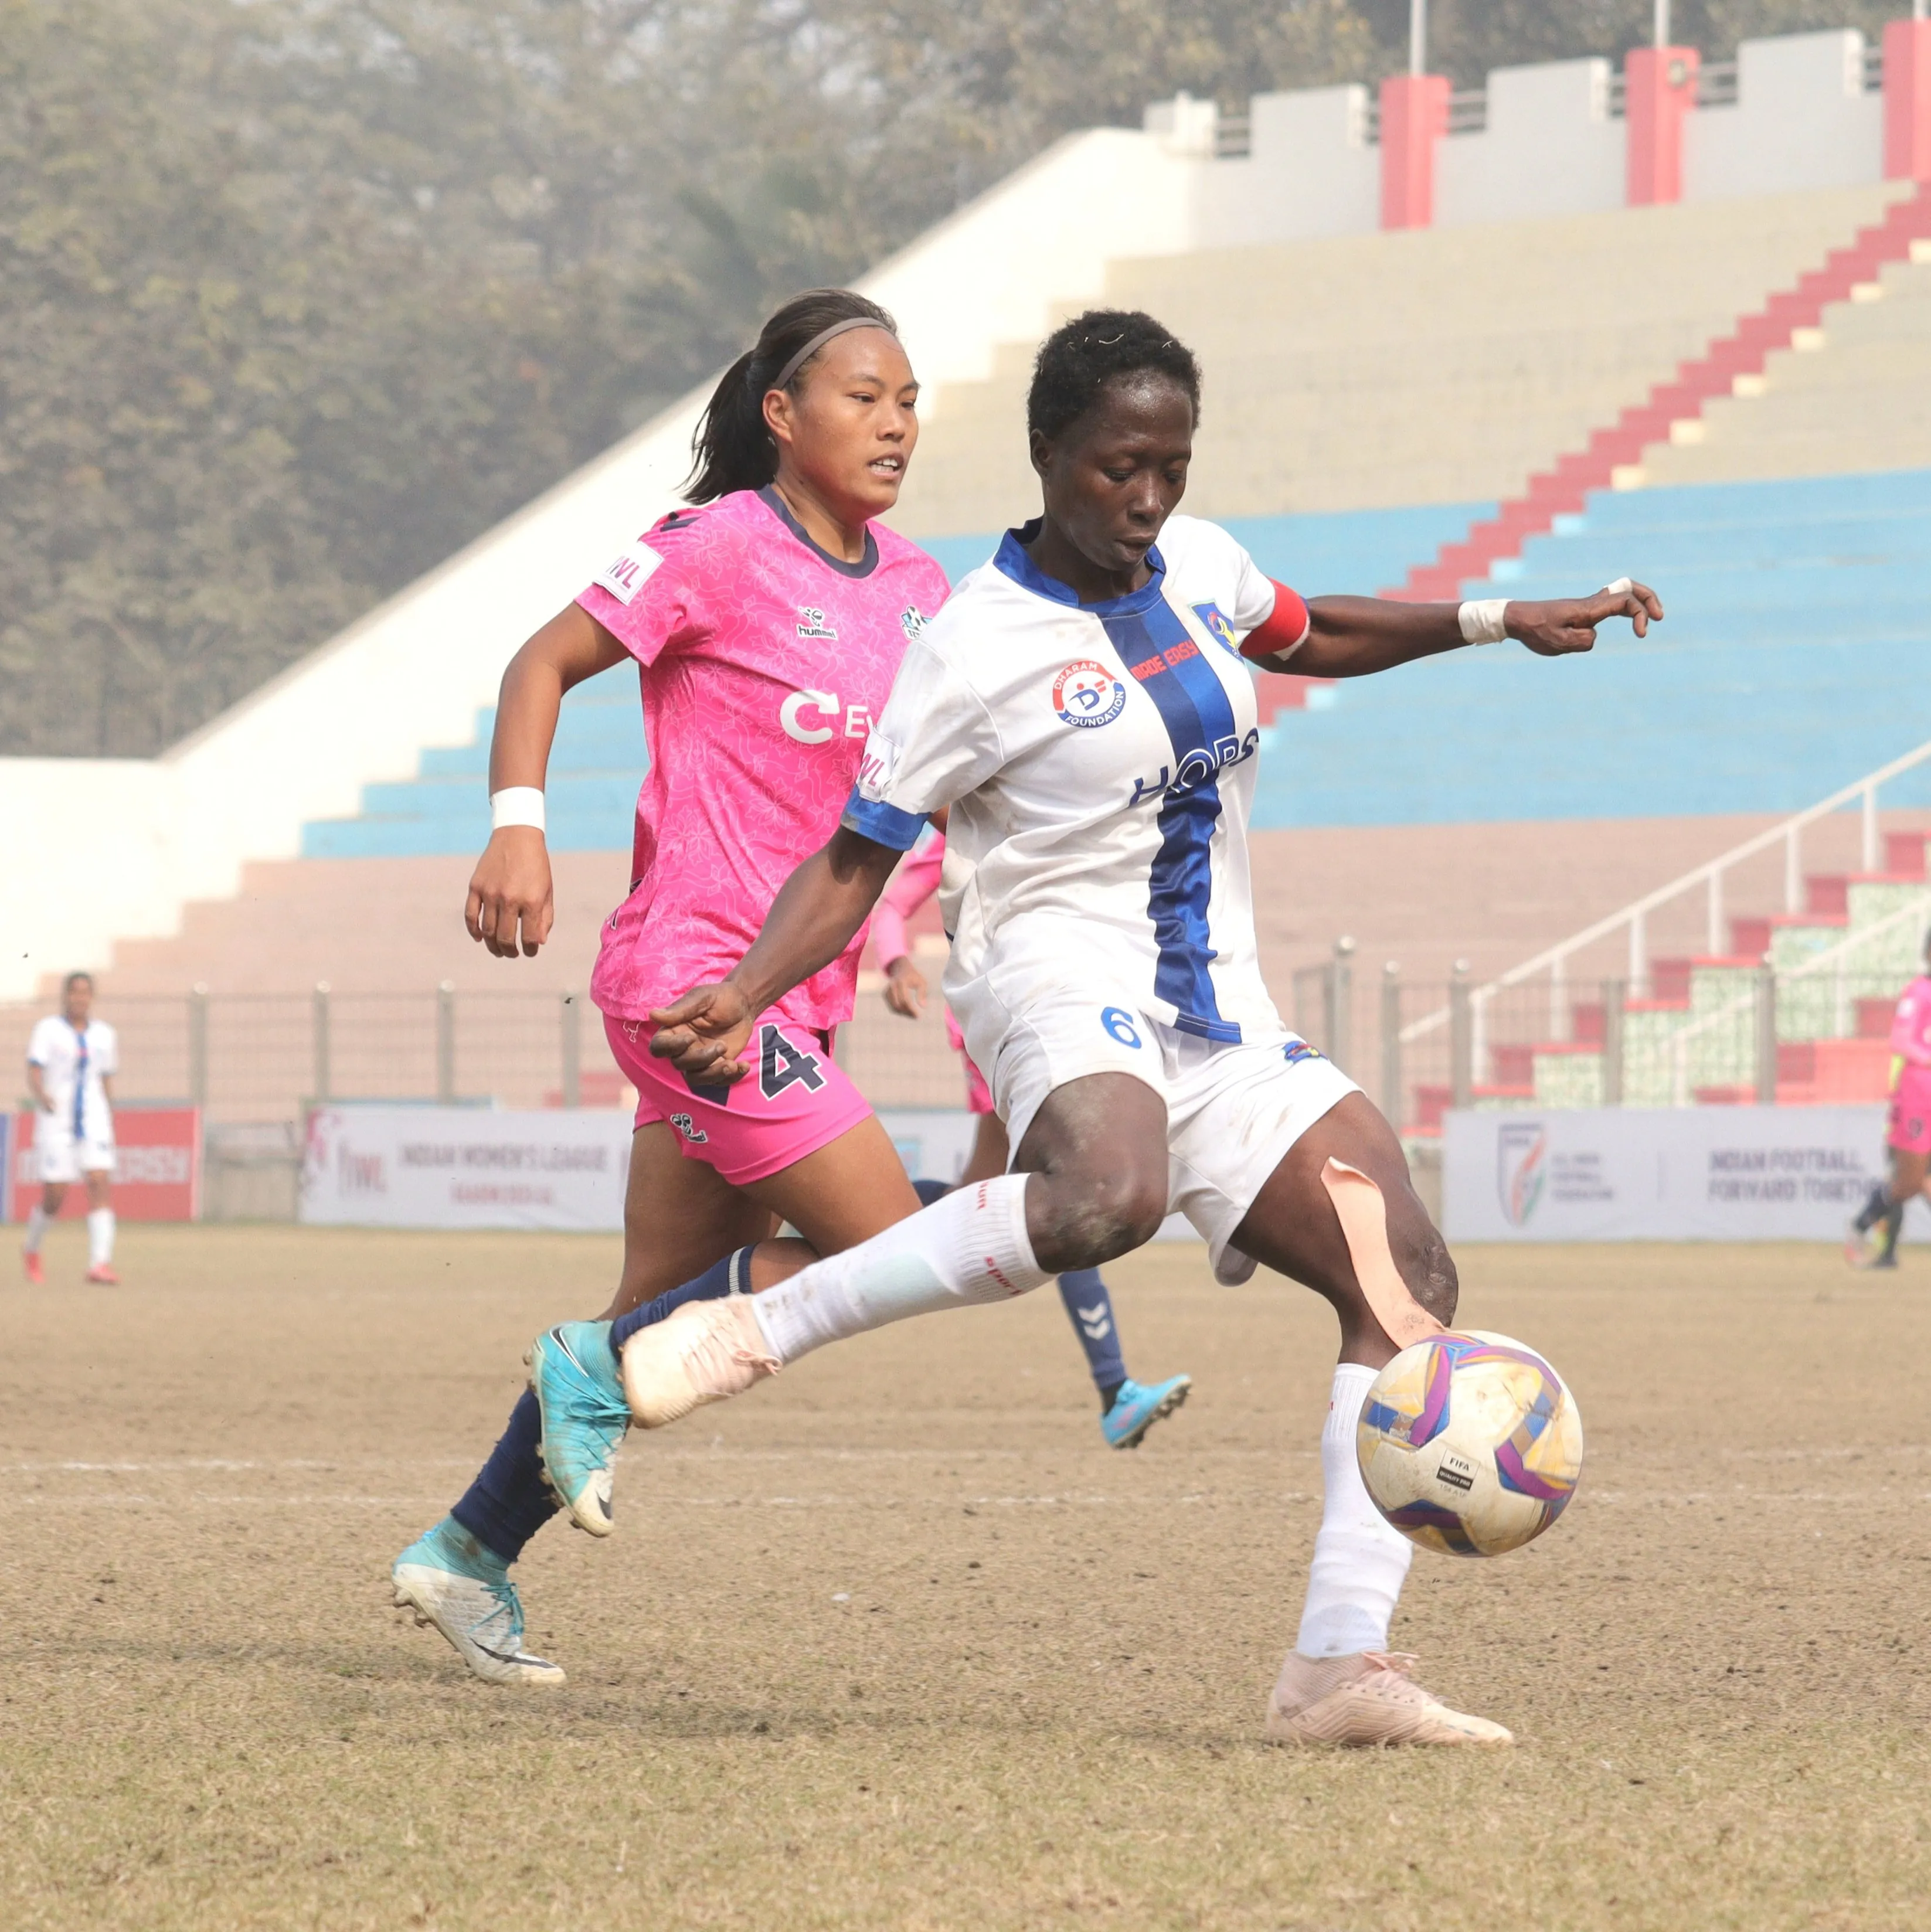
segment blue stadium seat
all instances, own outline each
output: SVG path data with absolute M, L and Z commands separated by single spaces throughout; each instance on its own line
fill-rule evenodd
M 1652 581 L 1664 598 L 1669 619 L 1641 643 L 1619 626 L 1590 658 L 1550 664 L 1510 646 L 1459 654 L 1319 693 L 1317 708 L 1282 712 L 1265 731 L 1255 819 L 1260 828 L 1792 811 L 1931 736 L 1931 470 L 1599 493 L 1468 595 L 1562 596 L 1628 572 Z M 551 843 L 557 850 L 626 850 L 644 755 L 634 676 L 620 668 L 572 692 L 560 720 L 548 791 Z M 1376 590 L 1493 507 L 1464 505 L 1233 520 L 1230 526 L 1269 573 L 1314 592 Z M 482 711 L 470 745 L 424 750 L 415 780 L 365 787 L 359 815 L 305 827 L 303 855 L 320 857 L 476 852 L 487 838 L 486 768 L 493 711 Z M 995 539 L 978 536 L 928 545 L 955 578 L 990 555 Z M 1887 789 L 1886 803 L 1931 803 L 1931 772 Z

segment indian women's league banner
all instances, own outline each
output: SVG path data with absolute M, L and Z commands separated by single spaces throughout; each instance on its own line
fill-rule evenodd
M 605 1109 L 515 1112 L 377 1104 L 316 1108 L 308 1116 L 299 1213 L 305 1223 L 457 1228 L 516 1228 L 611 1232 L 621 1230 L 632 1123 L 628 1111 Z M 911 1175 L 956 1181 L 970 1154 L 975 1122 L 963 1109 L 887 1112 L 880 1118 Z
M 1443 1151 L 1443 1231 L 1451 1240 L 1581 1241 L 1628 1240 L 1836 1240 L 1887 1166 L 1882 1106 L 1705 1108 L 1560 1111 L 1530 1113 L 1453 1111 L 1446 1118 Z

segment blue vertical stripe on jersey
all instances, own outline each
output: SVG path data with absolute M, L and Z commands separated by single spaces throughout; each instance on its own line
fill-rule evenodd
M 1155 702 L 1167 730 L 1175 758 L 1169 792 L 1158 814 L 1162 842 L 1150 873 L 1149 907 L 1158 950 L 1155 986 L 1158 996 L 1176 1007 L 1176 1029 L 1216 1042 L 1239 1042 L 1241 1028 L 1221 1016 L 1209 967 L 1216 955 L 1210 944 L 1208 916 L 1212 884 L 1211 846 L 1223 810 L 1217 782 L 1222 763 L 1231 761 L 1238 736 L 1230 700 L 1214 669 L 1203 658 L 1179 614 L 1162 598 L 1140 610 L 1102 615 L 1103 626 L 1134 679 Z
M 70 1030 L 74 1035 L 77 1052 L 74 1079 L 72 1130 L 77 1144 L 84 1138 L 86 1090 L 89 1069 L 89 1043 L 86 1030 L 74 1028 L 70 1021 Z

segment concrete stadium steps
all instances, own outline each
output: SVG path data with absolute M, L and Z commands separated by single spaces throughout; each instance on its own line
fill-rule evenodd
M 1588 437 L 1586 444 L 1536 473 L 1494 518 L 1474 526 L 1463 542 L 1448 546 L 1430 563 L 1411 570 L 1397 594 L 1423 600 L 1452 596 L 1459 581 L 1517 554 L 1527 539 L 1549 529 L 1555 516 L 1579 509 L 1589 491 L 1609 484 L 1626 467 L 1633 479 L 1644 449 L 1677 423 L 1700 417 L 1707 404 L 1760 374 L 1770 354 L 1795 341 L 1797 331 L 1813 328 L 1828 304 L 1843 301 L 1878 274 L 1884 265 L 1909 260 L 1914 244 L 1931 236 L 1931 194 L 1917 183 L 1887 183 L 1881 192 L 1888 206 L 1827 257 L 1743 314 L 1731 328 Z
M 1556 597 L 1632 572 L 1658 587 L 1668 616 L 1642 640 L 1618 623 L 1588 658 L 1551 663 L 1514 650 L 1458 653 L 1384 677 L 1333 687 L 1319 712 L 1284 712 L 1272 725 L 1256 808 L 1259 823 L 1397 823 L 1444 818 L 1672 815 L 1731 809 L 1793 812 L 1931 735 L 1923 669 L 1931 644 L 1931 470 L 1618 492 L 1601 490 L 1488 578 L 1458 586 L 1461 595 Z M 1898 806 L 1931 802 L 1931 775 L 1914 773 L 1885 794 Z
M 1760 962 L 1767 956 L 1779 975 L 1775 1003 L 1779 1104 L 1822 1104 L 1881 1100 L 1889 1088 L 1888 1034 L 1894 991 L 1916 973 L 1931 904 L 1925 827 L 1894 827 L 1885 834 L 1887 870 L 1881 873 L 1824 872 L 1806 877 L 1804 910 L 1794 914 L 1738 914 L 1730 920 L 1734 952 L 1722 956 L 1650 957 L 1646 994 L 1623 1000 L 1623 1105 L 1744 1104 L 1756 1099 L 1757 1052 L 1754 1012 L 1748 1004 Z M 1488 1051 L 1485 1097 L 1549 1108 L 1601 1105 L 1606 1093 L 1602 1002 L 1584 998 L 1570 1008 L 1569 1040 L 1496 1042 Z M 1830 973 L 1788 976 L 1821 953 L 1915 908 L 1924 917 L 1904 920 L 1858 955 L 1854 974 L 1842 983 Z M 1416 1090 L 1415 1117 L 1437 1124 L 1443 1098 L 1433 1087 Z M 1854 989 L 1873 986 L 1887 989 L 1875 998 Z
M 1828 304 L 1798 345 L 1771 353 L 1758 377 L 1710 400 L 1698 419 L 1678 425 L 1674 436 L 1647 446 L 1639 460 L 1644 484 L 1666 485 L 1931 466 L 1931 237 L 1913 242 L 1911 260 L 1888 264 L 1845 300 Z
M 1112 263 L 1104 299 L 1154 312 L 1201 356 L 1207 381 L 1189 506 L 1214 517 L 1514 498 L 1534 472 L 1644 398 L 1750 313 L 1883 216 L 1902 190 L 1893 184 L 1452 228 L 1347 236 Z M 1038 499 L 1022 434 L 1030 347 L 1016 344 L 999 355 L 988 380 L 941 386 L 901 506 L 901 525 L 914 536 L 999 528 L 1030 512 Z
M 570 692 L 560 711 L 546 784 L 547 838 L 553 853 L 628 850 L 640 778 L 647 764 L 635 670 L 620 665 Z M 474 736 L 467 746 L 425 748 L 414 778 L 362 786 L 360 810 L 353 818 L 311 821 L 302 828 L 302 855 L 313 859 L 397 858 L 478 854 L 489 836 L 487 766 L 495 715 L 493 706 L 477 712 Z
M 114 997 L 181 994 L 198 982 L 216 994 L 300 992 L 323 981 L 343 993 L 425 990 L 452 980 L 460 990 L 572 992 L 587 987 L 602 920 L 627 892 L 629 852 L 557 853 L 551 861 L 557 909 L 554 941 L 532 959 L 497 960 L 470 939 L 461 921 L 467 886 L 482 841 L 459 855 L 284 860 L 251 864 L 236 898 L 189 904 L 177 935 L 119 943 L 101 983 Z
M 1326 958 L 1338 935 L 1353 935 L 1364 973 L 1394 958 L 1410 981 L 1445 982 L 1455 959 L 1467 958 L 1478 976 L 1494 974 L 1669 874 L 1689 868 L 1763 829 L 1767 820 L 1754 815 L 1677 819 L 1323 828 L 1260 832 L 1253 838 L 1257 920 L 1265 963 L 1284 1006 L 1293 970 Z M 602 921 L 626 891 L 628 852 L 556 854 L 557 938 L 534 961 L 498 962 L 468 940 L 460 915 L 475 855 L 281 861 L 251 866 L 238 898 L 191 906 L 177 937 L 123 942 L 103 973 L 104 996 L 179 993 L 200 982 L 218 993 L 299 992 L 323 980 L 345 992 L 428 987 L 452 978 L 460 988 L 570 990 L 587 986 Z M 1830 823 L 1820 832 L 1818 858 L 1849 865 L 1855 851 L 1854 825 Z M 1659 924 L 1658 944 L 1688 947 L 1698 926 L 1686 910 L 1680 925 Z M 1614 970 L 1613 950 L 1589 970 Z

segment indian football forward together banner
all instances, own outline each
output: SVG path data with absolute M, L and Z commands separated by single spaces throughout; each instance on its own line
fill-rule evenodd
M 1887 1170 L 1881 1105 L 1511 1112 L 1452 1111 L 1445 1118 L 1443 1154 L 1443 1232 L 1451 1240 L 1603 1241 L 1626 1240 L 1839 1240 L 1875 1180 Z

